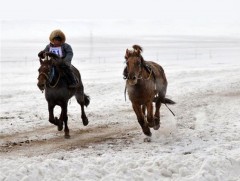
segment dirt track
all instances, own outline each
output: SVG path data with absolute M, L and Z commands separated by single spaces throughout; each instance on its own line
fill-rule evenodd
M 85 148 L 93 144 L 104 142 L 111 140 L 111 144 L 120 139 L 123 141 L 130 138 L 133 130 L 137 130 L 139 131 L 136 125 L 133 125 L 129 127 L 124 127 L 117 125 L 117 127 L 113 125 L 109 126 L 108 125 L 92 127 L 91 128 L 85 127 L 84 129 L 70 130 L 71 139 L 64 139 L 64 131 L 58 132 L 56 130 L 57 128 L 50 125 L 49 126 L 26 132 L 0 136 L 1 141 L 0 150 L 0 156 L 8 155 L 9 156 L 13 155 L 32 156 L 36 156 L 45 154 L 49 154 L 61 150 L 71 150 L 79 148 Z M 38 139 L 34 138 L 37 135 L 43 135 L 38 137 Z M 45 135 L 50 135 L 46 136 L 50 138 L 44 138 L 44 134 Z M 51 135 L 48 134 L 55 134 Z

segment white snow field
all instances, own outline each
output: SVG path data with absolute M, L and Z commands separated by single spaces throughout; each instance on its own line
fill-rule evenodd
M 73 64 L 80 70 L 86 94 L 91 97 L 90 105 L 85 109 L 89 120 L 89 125 L 84 127 L 81 121 L 80 107 L 73 97 L 69 103 L 68 111 L 69 119 L 70 139 L 64 139 L 64 132 L 58 132 L 56 127 L 48 122 L 48 116 L 47 103 L 44 96 L 37 86 L 37 81 L 39 62 L 36 54 L 48 43 L 48 38 L 22 39 L 11 40 L 3 37 L 1 43 L 1 71 L 0 150 L 0 180 L 9 181 L 21 180 L 23 181 L 62 180 L 174 180 L 211 181 L 215 180 L 224 181 L 235 181 L 240 180 L 240 61 L 240 38 L 227 36 L 156 36 L 139 35 L 133 36 L 98 36 L 90 35 L 76 38 L 71 38 L 67 41 L 72 45 L 74 52 Z M 124 99 L 125 82 L 122 77 L 125 49 L 137 43 L 143 47 L 143 57 L 147 60 L 154 60 L 163 66 L 168 80 L 168 87 L 167 96 L 178 104 L 169 106 L 177 116 L 174 117 L 163 104 L 161 110 L 161 126 L 159 130 L 153 130 L 152 142 L 144 142 L 144 137 L 128 98 Z M 58 115 L 61 109 L 57 108 L 54 112 Z

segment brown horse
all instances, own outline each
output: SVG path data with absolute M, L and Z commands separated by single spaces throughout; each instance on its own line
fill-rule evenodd
M 175 102 L 165 97 L 167 89 L 167 80 L 163 68 L 158 64 L 154 62 L 150 61 L 145 61 L 141 55 L 142 49 L 139 45 L 133 45 L 133 50 L 126 50 L 125 58 L 127 66 L 124 72 L 126 75 L 126 88 L 128 92 L 129 98 L 131 100 L 133 109 L 135 112 L 139 123 L 142 128 L 144 134 L 148 136 L 148 139 L 151 135 L 150 128 L 155 128 L 153 129 L 158 130 L 160 126 L 160 111 L 161 103 L 168 104 L 174 104 Z M 155 113 L 153 117 L 153 102 L 155 102 Z M 147 121 L 145 118 L 145 114 L 147 108 Z
M 45 97 L 48 103 L 49 118 L 49 122 L 57 126 L 60 132 L 63 128 L 63 122 L 65 126 L 64 129 L 65 135 L 65 139 L 70 137 L 69 133 L 69 129 L 67 123 L 68 120 L 67 109 L 69 99 L 75 94 L 77 101 L 80 105 L 82 114 L 81 116 L 82 120 L 84 126 L 88 125 L 88 119 L 86 116 L 84 109 L 84 105 L 88 106 L 90 102 L 90 98 L 84 92 L 84 88 L 81 80 L 81 76 L 78 70 L 72 65 L 71 68 L 78 81 L 79 87 L 75 88 L 68 88 L 66 77 L 64 73 L 64 66 L 66 66 L 62 60 L 56 55 L 52 53 L 47 53 L 46 55 L 47 59 L 43 60 L 39 57 L 40 65 L 37 85 L 41 91 L 45 91 Z M 60 118 L 54 117 L 54 107 L 57 105 L 61 107 L 61 111 Z M 54 73 L 53 77 L 50 77 L 54 66 Z

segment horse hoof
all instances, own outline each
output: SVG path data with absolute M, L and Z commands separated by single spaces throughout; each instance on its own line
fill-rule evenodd
M 65 134 L 64 138 L 65 136 L 65 139 L 70 139 L 70 135 L 69 134 Z
M 154 130 L 158 130 L 160 127 L 160 125 L 156 125 L 153 127 Z
M 144 132 L 144 133 L 147 137 L 151 137 L 152 135 L 152 134 L 149 129 L 149 132 Z
M 144 137 L 144 142 L 151 142 L 151 138 L 150 137 L 146 137 L 145 139 Z
M 160 119 L 158 117 L 154 117 L 154 125 L 153 129 L 156 130 L 158 130 L 160 127 Z
M 87 118 L 83 120 L 83 125 L 85 126 L 89 125 L 87 124 L 89 123 Z
M 58 131 L 62 131 L 63 127 L 64 126 L 58 126 Z
M 151 123 L 148 122 L 147 124 L 149 128 L 153 128 L 155 126 L 153 125 L 155 124 Z
M 63 124 L 59 123 L 58 126 L 58 131 L 62 131 L 63 127 Z

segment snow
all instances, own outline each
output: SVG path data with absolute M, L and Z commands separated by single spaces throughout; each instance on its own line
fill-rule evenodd
M 86 113 L 89 119 L 89 125 L 84 127 L 81 121 L 80 107 L 74 98 L 70 100 L 68 111 L 71 140 L 64 139 L 64 132 L 58 132 L 56 128 L 48 122 L 47 104 L 43 93 L 36 87 L 39 63 L 36 54 L 46 46 L 39 37 L 36 41 L 13 41 L 6 39 L 2 39 L 1 72 L 0 162 L 0 180 L 8 181 L 17 180 L 135 180 L 197 180 L 201 181 L 210 180 L 240 180 L 240 113 L 239 109 L 240 101 L 240 63 L 240 41 L 239 37 L 183 36 L 149 36 L 145 35 L 133 37 L 116 36 L 108 37 L 92 36 L 94 37 L 81 37 L 71 42 L 75 53 L 73 63 L 80 70 L 85 88 L 85 92 L 92 98 Z M 123 57 L 126 49 L 135 43 L 143 46 L 143 57 L 147 60 L 154 60 L 164 67 L 169 84 L 167 96 L 178 103 L 170 107 L 177 116 L 173 116 L 163 104 L 161 110 L 161 128 L 157 131 L 152 130 L 153 135 L 151 142 L 144 142 L 144 137 L 131 106 L 131 101 L 124 101 L 124 91 L 125 83 L 122 77 L 122 71 L 125 66 Z M 58 115 L 61 109 L 57 108 L 54 112 Z

